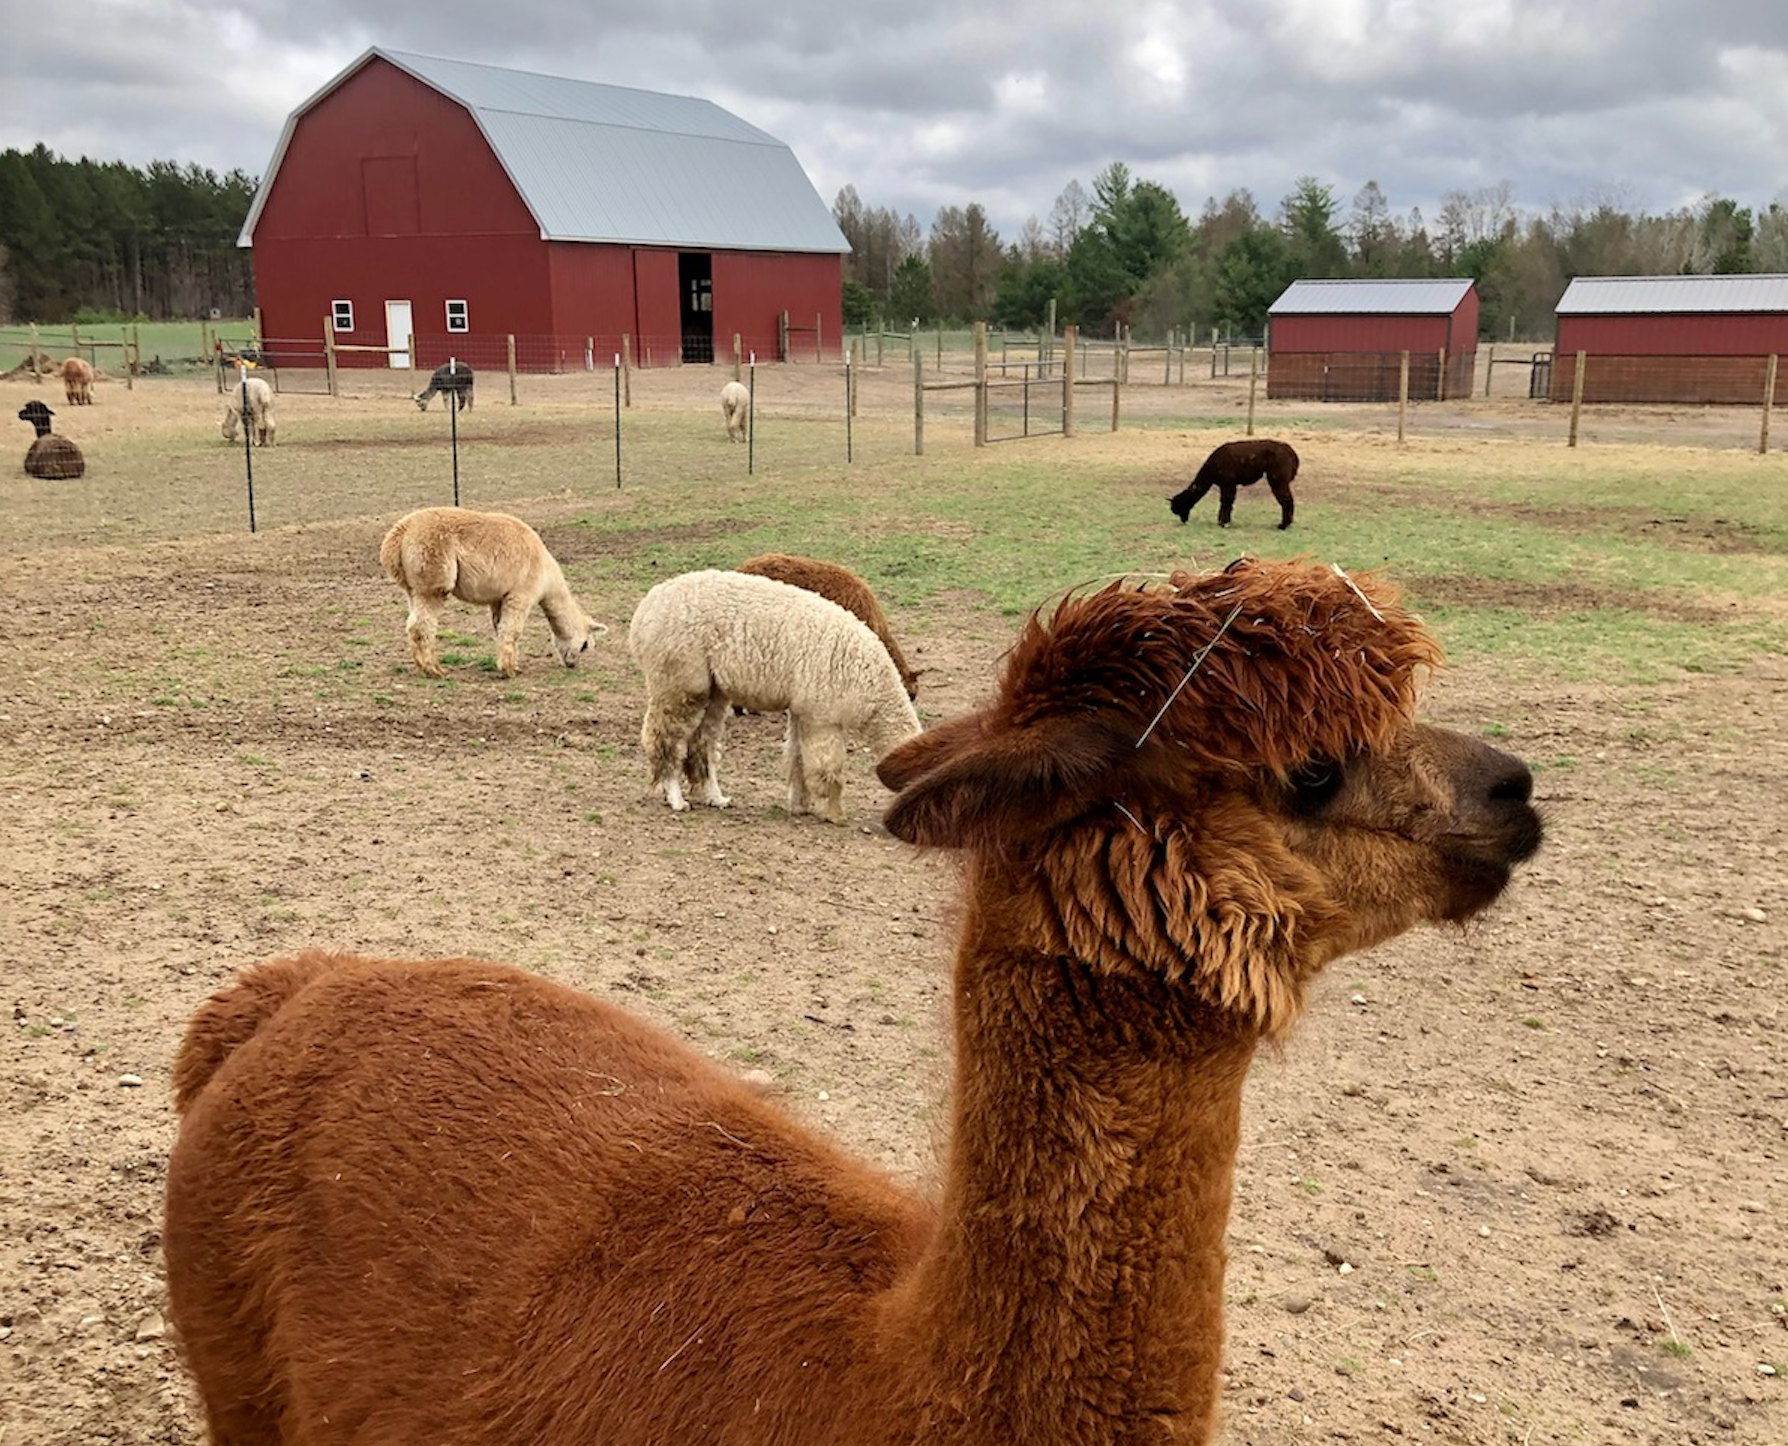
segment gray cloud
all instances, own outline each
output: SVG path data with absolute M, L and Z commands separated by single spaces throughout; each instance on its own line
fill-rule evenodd
M 1030 214 L 1045 218 L 1061 189 L 1117 160 L 1174 190 L 1187 211 L 1244 186 L 1269 211 L 1303 174 L 1332 185 L 1344 208 L 1364 181 L 1376 178 L 1394 210 L 1434 213 L 1446 192 L 1510 181 L 1523 208 L 1613 194 L 1633 208 L 1671 210 L 1712 191 L 1763 206 L 1788 184 L 1788 8 L 1738 0 L 1456 0 L 1128 0 L 1121 6 L 1042 0 L 996 13 L 955 0 L 912 0 L 884 11 L 797 0 L 764 11 L 718 0 L 666 0 L 653 6 L 572 0 L 493 7 L 488 0 L 392 0 L 374 9 L 346 0 L 271 0 L 231 10 L 184 0 L 96 0 L 0 56 L 0 144 L 136 163 L 163 158 L 261 174 L 287 114 L 371 44 L 710 98 L 793 145 L 825 199 L 852 183 L 866 203 L 930 218 L 938 206 L 980 201 L 1009 238 Z

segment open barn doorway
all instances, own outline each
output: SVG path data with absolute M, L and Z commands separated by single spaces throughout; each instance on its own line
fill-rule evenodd
M 712 263 L 711 253 L 679 253 L 678 264 L 680 294 L 681 358 L 684 363 L 711 363 L 713 359 Z

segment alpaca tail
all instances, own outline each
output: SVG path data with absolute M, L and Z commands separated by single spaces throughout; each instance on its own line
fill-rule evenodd
M 193 1016 L 173 1064 L 173 1082 L 176 1111 L 185 1113 L 229 1056 L 312 982 L 342 966 L 345 956 L 318 951 L 307 951 L 295 958 L 276 960 L 242 972 L 232 984 L 212 995 Z
M 399 585 L 403 585 L 402 553 L 405 534 L 404 529 L 400 523 L 389 530 L 382 541 L 379 554 L 380 566 L 388 578 Z

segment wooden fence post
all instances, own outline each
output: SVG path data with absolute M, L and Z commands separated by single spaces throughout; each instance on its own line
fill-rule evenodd
M 923 456 L 924 430 L 924 389 L 922 375 L 922 357 L 915 348 L 912 354 L 912 361 L 914 396 L 914 456 Z
M 978 321 L 973 323 L 974 406 L 974 445 L 978 448 L 987 446 L 987 407 L 988 399 L 987 376 L 987 339 L 985 322 Z
M 1074 436 L 1074 400 L 1073 391 L 1077 364 L 1076 349 L 1078 330 L 1076 325 L 1063 326 L 1062 416 L 1062 428 L 1064 439 Z
M 1486 399 L 1490 398 L 1492 380 L 1494 373 L 1495 353 L 1495 343 L 1490 343 L 1488 350 L 1488 358 L 1486 368 L 1486 381 L 1484 395 Z
M 821 332 L 823 320 L 823 313 L 816 313 L 815 340 L 816 354 L 815 358 L 816 364 L 823 362 L 823 349 Z
M 1567 446 L 1574 449 L 1578 444 L 1580 415 L 1584 388 L 1586 365 L 1586 352 L 1579 350 L 1576 354 L 1576 360 L 1572 392 L 1572 407 Z
M 739 382 L 742 378 L 742 338 L 740 333 L 734 332 L 732 336 L 732 380 Z
M 1767 454 L 1769 449 L 1769 434 L 1772 408 L 1778 373 L 1778 354 L 1772 353 L 1767 357 L 1759 447 L 1760 454 Z
M 517 405 L 516 341 L 513 333 L 506 334 L 507 365 L 509 382 L 510 400 L 512 406 Z
M 1259 348 L 1251 348 L 1250 357 L 1250 375 L 1245 427 L 1245 436 L 1253 436 L 1259 373 Z
M 1447 354 L 1445 349 L 1441 348 L 1438 352 L 1438 365 L 1436 395 L 1435 400 L 1442 401 L 1446 400 L 1447 377 Z
M 622 366 L 623 406 L 631 408 L 631 374 L 632 366 L 630 334 L 623 333 L 621 350 Z
M 325 365 L 328 394 L 333 398 L 339 398 L 335 341 L 335 329 L 332 313 L 324 318 L 324 347 Z

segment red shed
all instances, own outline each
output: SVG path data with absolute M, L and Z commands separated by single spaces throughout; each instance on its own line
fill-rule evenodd
M 1397 400 L 1403 351 L 1410 354 L 1409 396 L 1427 401 L 1470 394 L 1477 342 L 1478 298 L 1470 279 L 1300 280 L 1292 283 L 1269 309 L 1268 397 L 1347 402 Z
M 1557 339 L 1549 393 L 1554 401 L 1571 401 L 1578 352 L 1584 353 L 1584 401 L 1596 402 L 1762 403 L 1768 357 L 1788 355 L 1788 274 L 1576 278 L 1557 304 Z M 1778 368 L 1776 402 L 1788 397 L 1788 368 Z
M 840 353 L 843 236 L 788 146 L 710 102 L 373 48 L 290 115 L 239 240 L 252 248 L 263 343 L 276 359 L 315 366 L 331 320 L 338 343 L 374 349 L 339 354 L 342 365 L 434 367 L 452 355 L 501 368 L 513 335 L 518 366 L 531 371 L 607 367 L 628 335 L 636 362 L 652 366 L 730 356 L 732 335 L 759 358 L 776 360 L 786 321 L 797 357 Z

